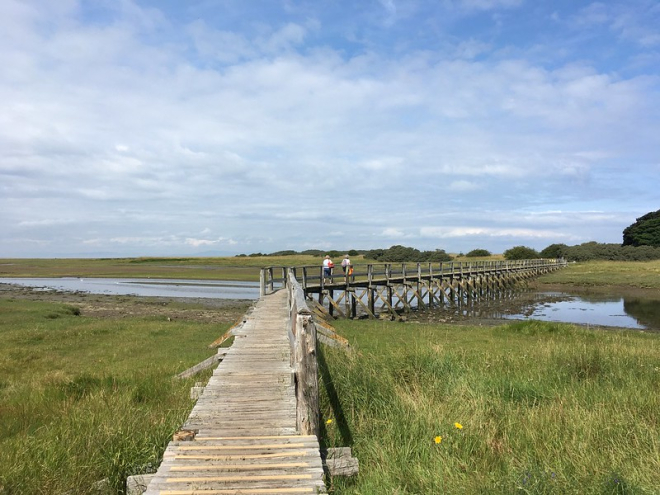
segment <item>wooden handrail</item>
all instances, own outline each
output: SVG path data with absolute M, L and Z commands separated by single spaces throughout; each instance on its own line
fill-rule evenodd
M 295 277 L 293 270 L 289 270 L 286 285 L 288 293 L 289 311 L 288 330 L 291 349 L 291 362 L 295 375 L 297 406 L 297 430 L 304 435 L 314 435 L 318 436 L 320 432 L 319 415 L 318 367 L 317 356 L 317 335 L 312 313 L 306 303 L 304 290 Z
M 416 263 L 416 276 L 418 280 L 424 278 L 440 278 L 444 276 L 454 276 L 497 271 L 514 271 L 566 266 L 566 261 L 562 259 L 535 259 L 528 260 L 465 262 L 454 262 Z M 398 276 L 413 275 L 407 268 L 405 263 L 368 263 L 368 264 L 353 264 L 353 273 L 350 277 L 351 282 L 371 282 L 381 277 L 386 280 Z M 323 275 L 323 268 L 319 265 L 304 265 L 296 267 L 294 279 L 302 283 L 303 290 L 309 287 L 319 287 L 322 291 L 326 285 Z M 278 289 L 278 283 L 282 286 L 286 285 L 287 268 L 280 266 L 262 268 L 260 280 L 261 294 L 265 295 Z M 334 280 L 344 280 L 348 284 L 350 278 L 341 273 L 335 273 Z M 282 277 L 274 276 L 282 272 Z

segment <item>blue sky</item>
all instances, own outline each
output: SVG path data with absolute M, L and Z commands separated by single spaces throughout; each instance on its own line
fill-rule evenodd
M 222 1 L 212 0 L 3 0 L 0 8 L 0 257 L 38 257 L 238 254 L 293 249 L 367 249 L 397 244 L 459 253 L 482 247 L 496 253 L 520 244 L 541 249 L 553 243 L 621 242 L 623 229 L 645 213 L 660 209 L 660 2 L 648 0 L 579 1 L 507 0 Z

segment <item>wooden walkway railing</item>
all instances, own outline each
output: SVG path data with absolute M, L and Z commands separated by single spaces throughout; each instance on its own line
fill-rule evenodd
M 315 329 L 301 291 L 292 290 L 292 283 L 287 290 L 282 290 L 261 298 L 240 327 L 234 332 L 235 340 L 207 384 L 183 427 L 182 434 L 189 433 L 189 440 L 172 441 L 168 446 L 158 472 L 148 485 L 147 495 L 260 494 L 325 493 L 324 475 L 318 440 L 318 390 L 317 386 Z
M 468 304 L 482 298 L 496 298 L 511 292 L 517 283 L 566 266 L 564 259 L 536 259 L 532 260 L 423 263 L 381 263 L 354 265 L 352 274 L 343 273 L 337 267 L 331 277 L 324 276 L 322 266 L 279 267 L 267 267 L 261 270 L 261 294 L 267 294 L 288 283 L 288 278 L 299 283 L 306 297 L 317 296 L 320 307 L 325 307 L 330 316 L 334 315 L 356 317 L 358 313 L 374 318 L 382 311 L 394 315 L 415 309 Z
M 447 277 L 466 277 L 487 274 L 534 270 L 542 273 L 549 270 L 566 266 L 566 261 L 562 259 L 530 259 L 528 260 L 453 262 L 432 262 L 373 263 L 353 265 L 354 270 L 351 275 L 343 273 L 340 267 L 336 266 L 330 279 L 324 277 L 322 265 L 308 265 L 292 267 L 278 266 L 265 267 L 261 271 L 260 285 L 263 294 L 267 294 L 285 285 L 290 271 L 305 292 L 317 292 L 326 289 L 339 289 L 348 285 L 354 287 L 400 281 L 412 282 Z

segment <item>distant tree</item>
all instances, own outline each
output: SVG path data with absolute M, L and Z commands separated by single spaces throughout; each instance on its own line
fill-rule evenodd
M 484 249 L 474 249 L 466 254 L 465 256 L 468 257 L 486 257 L 491 256 L 491 254 L 488 250 Z
M 544 249 L 540 253 L 541 258 L 565 258 L 569 247 L 565 244 L 551 244 Z
M 660 210 L 654 212 L 650 212 L 636 219 L 636 222 L 623 230 L 623 246 L 647 246 L 660 247 Z
M 347 254 L 350 256 L 357 256 L 359 255 L 359 251 L 352 249 L 347 252 Z
M 449 261 L 453 258 L 443 250 L 439 249 L 432 251 L 421 251 L 415 248 L 396 245 L 386 249 L 377 249 L 368 251 L 364 253 L 365 258 L 377 261 L 397 263 L 404 262 L 436 262 Z
M 517 246 L 507 250 L 503 253 L 505 260 L 511 260 L 534 259 L 539 258 L 539 254 L 535 249 L 524 246 Z
M 364 253 L 364 257 L 371 260 L 380 261 L 386 250 L 382 249 L 372 249 L 374 250 L 369 250 Z
M 298 253 L 296 251 L 292 250 L 281 250 L 283 251 L 278 251 L 268 254 L 268 256 L 290 256 L 295 255 Z
M 453 258 L 449 254 L 445 252 L 446 251 L 441 249 L 437 249 L 434 251 L 425 251 L 421 253 L 422 257 L 423 258 L 417 261 L 438 262 L 451 261 Z
M 393 262 L 419 261 L 421 257 L 421 252 L 417 249 L 411 247 L 407 247 L 400 245 L 395 245 L 386 250 L 385 251 L 380 261 Z

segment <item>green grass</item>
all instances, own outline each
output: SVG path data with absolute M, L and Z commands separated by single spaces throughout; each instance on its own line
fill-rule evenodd
M 660 260 L 654 261 L 638 262 L 595 261 L 580 263 L 569 263 L 567 267 L 561 270 L 545 275 L 538 280 L 543 283 L 556 284 L 563 284 L 577 286 L 616 286 L 642 288 L 660 289 Z
M 331 489 L 342 494 L 522 493 L 539 494 L 635 494 L 660 493 L 660 335 L 639 332 L 591 331 L 575 326 L 531 321 L 492 327 L 437 325 L 349 320 L 334 322 L 338 330 L 349 338 L 355 350 L 349 355 L 325 347 L 321 353 L 322 409 L 324 430 L 321 441 L 328 446 L 351 446 L 360 463 L 359 477 L 334 480 Z M 192 406 L 188 390 L 195 380 L 172 380 L 172 376 L 211 355 L 207 345 L 225 331 L 227 326 L 148 318 L 95 319 L 82 316 L 75 306 L 0 299 L 0 336 L 4 345 L 0 358 L 0 494 L 92 494 L 94 483 L 106 477 L 119 494 L 126 476 L 150 470 L 157 465 L 171 434 L 182 424 Z M 260 266 L 319 264 L 314 257 L 206 258 L 91 260 L 0 260 L 0 276 L 91 276 L 257 280 Z M 593 286 L 606 285 L 660 288 L 660 262 L 594 262 L 574 265 L 541 278 L 541 282 Z
M 93 493 L 93 484 L 107 478 L 115 491 L 121 494 L 126 476 L 148 471 L 158 464 L 166 444 L 188 415 L 193 403 L 189 398 L 189 390 L 196 380 L 208 378 L 199 376 L 186 380 L 174 380 L 173 376 L 214 353 L 206 346 L 226 330 L 227 326 L 167 320 L 163 318 L 99 319 L 80 316 L 76 307 L 57 304 L 0 299 L 0 335 L 4 349 L 0 356 L 0 494 L 26 494 Z
M 529 321 L 493 327 L 472 327 L 440 325 L 416 325 L 388 322 L 336 321 L 336 328 L 349 338 L 355 350 L 350 355 L 324 347 L 322 361 L 324 442 L 331 446 L 351 446 L 360 463 L 360 475 L 354 479 L 334 479 L 334 489 L 341 494 L 514 493 L 600 494 L 619 493 L 657 493 L 660 486 L 660 336 L 636 332 L 592 331 L 569 325 Z

